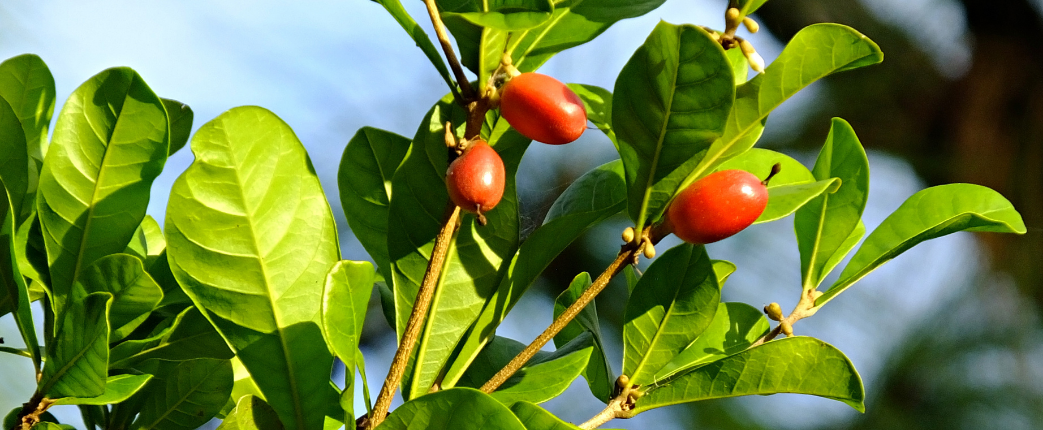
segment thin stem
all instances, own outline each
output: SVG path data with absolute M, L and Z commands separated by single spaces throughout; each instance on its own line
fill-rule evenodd
M 591 286 L 587 288 L 575 302 L 568 308 L 540 335 L 510 362 L 480 388 L 484 393 L 492 393 L 516 372 L 524 366 L 532 357 L 570 322 L 606 287 L 611 278 L 620 272 L 639 255 L 640 249 L 632 243 L 624 246 L 615 259 L 595 281 Z
M 426 6 L 432 22 L 436 35 L 442 47 L 443 51 L 461 89 L 464 97 L 468 102 L 475 99 L 475 92 L 463 71 L 463 69 L 454 51 L 434 0 L 424 0 Z
M 586 430 L 590 430 L 595 429 L 617 417 L 617 412 L 622 410 L 621 406 L 623 399 L 617 397 L 612 399 L 602 411 L 585 422 L 576 426 L 581 429 Z
M 447 216 L 442 228 L 435 240 L 432 256 L 430 260 L 402 338 L 393 360 L 392 364 L 379 395 L 368 425 L 370 429 L 376 428 L 386 416 L 389 410 L 391 401 L 404 373 L 408 361 L 421 331 L 445 262 L 446 256 L 451 240 L 459 225 L 461 209 L 451 203 L 447 209 Z

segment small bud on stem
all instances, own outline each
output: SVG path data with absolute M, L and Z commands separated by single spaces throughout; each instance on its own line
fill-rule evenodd
M 784 317 L 783 316 L 781 308 L 779 304 L 774 302 L 764 307 L 764 311 L 767 316 L 771 319 L 775 321 L 782 321 Z

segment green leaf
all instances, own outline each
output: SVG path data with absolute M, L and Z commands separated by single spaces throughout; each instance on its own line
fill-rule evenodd
M 71 303 L 60 319 L 56 332 L 53 345 L 48 345 L 47 358 L 37 391 L 50 399 L 57 399 L 63 397 L 95 397 L 104 394 L 106 386 L 107 368 L 109 353 L 108 343 L 109 327 L 107 316 L 112 300 L 112 295 L 104 292 L 97 292 Z
M 51 145 L 40 177 L 38 209 L 50 267 L 52 297 L 57 314 L 63 308 L 73 285 L 82 270 L 99 258 L 123 251 L 144 217 L 148 203 L 151 184 L 161 171 L 167 157 L 169 142 L 169 127 L 162 102 L 133 69 L 115 68 L 104 71 L 87 81 L 72 93 L 58 117 Z
M 550 18 L 554 8 L 550 0 L 484 0 L 481 8 L 468 8 L 476 10 L 463 12 L 456 12 L 447 10 L 442 13 L 443 19 L 463 19 L 478 26 L 510 31 L 523 30 L 535 27 L 545 22 Z M 466 2 L 461 5 L 478 6 L 474 3 Z M 442 4 L 449 3 L 443 0 Z
M 794 226 L 801 258 L 802 285 L 805 290 L 816 289 L 834 266 L 827 267 L 827 262 L 840 260 L 844 255 L 834 256 L 840 251 L 849 252 L 851 247 L 843 247 L 860 221 L 868 198 L 869 188 L 869 163 L 865 152 L 850 125 L 842 119 L 834 118 L 830 132 L 820 152 L 813 170 L 816 179 L 822 181 L 839 177 L 840 185 L 836 191 L 819 196 L 797 211 L 794 221 Z
M 352 232 L 376 263 L 382 275 L 390 278 L 390 265 L 387 248 L 388 226 L 388 208 L 392 190 L 392 178 L 405 157 L 411 143 L 409 139 L 387 131 L 368 127 L 363 127 L 352 137 L 344 151 L 339 168 L 338 179 L 341 202 L 348 224 Z
M 57 405 L 105 405 L 119 403 L 125 401 L 141 389 L 153 376 L 148 374 L 135 375 L 126 374 L 107 377 L 104 394 L 94 397 L 67 397 L 59 399 L 54 403 Z
M 875 43 L 855 30 L 843 25 L 828 23 L 808 26 L 798 32 L 766 70 L 736 89 L 735 101 L 723 135 L 714 142 L 701 162 L 687 174 L 682 183 L 682 189 L 713 169 L 718 164 L 751 148 L 761 134 L 768 114 L 787 99 L 815 81 L 831 74 L 878 63 L 883 60 L 883 54 Z
M 535 403 L 541 403 L 558 396 L 565 391 L 578 376 L 586 369 L 593 350 L 593 336 L 588 332 L 584 332 L 554 352 L 541 357 L 535 357 L 490 395 L 507 405 L 520 401 L 527 401 Z M 514 353 L 503 362 L 488 368 L 497 371 L 522 350 L 516 347 L 524 348 L 523 344 L 514 342 L 509 349 Z M 487 381 L 492 375 L 487 378 L 481 378 Z
M 746 16 L 753 13 L 769 0 L 737 0 L 738 7 L 740 10 L 741 16 Z
M 755 220 L 753 224 L 775 221 L 787 217 L 821 196 L 825 196 L 842 185 L 842 181 L 836 178 L 832 178 L 810 183 L 786 185 L 774 187 L 768 187 L 769 195 L 768 204 L 763 213 Z
M 488 224 L 481 227 L 471 215 L 463 214 L 457 235 L 450 245 L 440 281 L 431 303 L 426 327 L 419 340 L 414 361 L 407 368 L 403 384 L 403 397 L 409 399 L 412 393 L 426 393 L 433 384 L 469 326 L 474 322 L 500 282 L 503 272 L 500 268 L 517 250 L 519 222 L 515 175 L 522 156 L 530 141 L 509 128 L 506 121 L 498 121 L 488 142 L 499 154 L 505 164 L 506 180 L 503 198 L 494 209 L 486 213 Z M 393 194 L 389 210 L 388 250 L 392 264 L 393 289 L 396 297 L 397 327 L 399 337 L 403 332 L 428 264 L 435 238 L 443 223 L 449 202 L 444 179 L 448 164 L 444 124 L 451 119 L 453 124 L 464 124 L 462 109 L 447 95 L 427 115 L 418 131 L 408 155 L 392 181 Z
M 457 357 L 443 380 L 443 386 L 452 386 L 487 342 L 495 335 L 495 330 L 529 287 L 560 253 L 585 231 L 622 210 L 626 202 L 626 191 L 622 163 L 616 160 L 593 169 L 574 181 L 556 200 L 549 210 L 543 225 L 533 231 L 515 254 L 508 269 L 508 273 L 501 281 L 493 297 L 487 303 L 464 342 Z
M 12 313 L 17 326 L 34 363 L 34 368 L 38 370 L 41 364 L 41 352 L 31 312 L 28 288 L 19 268 L 17 250 L 17 241 L 14 222 L 16 215 L 10 203 L 9 195 L 6 191 L 5 183 L 0 178 L 0 288 L 0 316 Z
M 588 120 L 602 131 L 618 149 L 618 143 L 611 123 L 612 105 L 612 94 L 607 90 L 597 86 L 580 84 L 568 84 L 568 87 L 583 101 L 587 115 Z
M 555 348 L 561 348 L 584 333 L 589 332 L 593 338 L 593 348 L 591 352 L 590 359 L 583 374 L 593 395 L 600 400 L 607 403 L 611 398 L 615 380 L 603 343 L 595 304 L 592 300 L 587 306 L 554 337 Z M 556 298 L 554 308 L 554 320 L 577 300 L 580 296 L 592 283 L 589 273 L 583 272 L 575 277 L 567 289 Z
M 13 409 L 4 417 L 3 424 L 3 429 L 14 429 L 19 425 L 18 416 L 22 409 L 22 405 L 20 405 Z M 57 419 L 49 411 L 44 411 L 39 417 L 42 422 L 53 423 L 57 423 Z
M 276 413 L 273 408 L 262 399 L 252 395 L 246 395 L 239 399 L 233 412 L 224 419 L 218 430 L 282 430 L 283 428 Z
M 195 160 L 173 185 L 167 211 L 166 227 L 169 265 L 178 282 L 242 361 L 287 428 L 309 429 L 322 427 L 325 405 L 336 403 L 327 389 L 334 356 L 326 349 L 320 322 L 321 286 L 328 270 L 339 258 L 334 218 L 305 150 L 289 126 L 272 113 L 260 107 L 239 107 L 226 112 L 200 128 L 191 140 Z
M 168 155 L 172 155 L 180 150 L 187 143 L 190 136 L 194 118 L 194 113 L 188 105 L 178 101 L 164 98 L 162 101 L 166 109 L 170 126 L 170 145 Z
M 511 410 L 515 415 L 524 425 L 529 430 L 578 430 L 579 428 L 569 423 L 563 421 L 544 409 L 532 403 L 523 401 L 514 403 L 511 407 Z
M 208 358 L 231 359 L 233 355 L 224 340 L 207 319 L 194 306 L 190 306 L 174 317 L 170 325 L 158 330 L 145 339 L 124 341 L 112 348 L 109 365 L 111 369 L 129 369 L 146 360 L 153 359 L 180 361 L 196 358 Z
M 477 390 L 469 388 L 453 388 L 418 397 L 400 406 L 377 428 L 381 430 L 527 430 L 524 426 L 506 406 L 489 396 Z
M 233 372 L 229 360 L 206 358 L 183 361 L 162 378 L 156 377 L 149 383 L 144 392 L 148 395 L 140 413 L 131 425 L 134 430 L 156 429 L 161 430 L 192 430 L 204 424 L 216 415 L 231 392 L 233 381 Z
M 136 230 L 132 238 L 122 253 L 132 255 L 143 261 L 146 268 L 150 268 L 165 250 L 166 246 L 166 242 L 161 228 L 156 220 L 149 215 L 146 215 Z
M 853 365 L 843 353 L 825 342 L 810 337 L 790 337 L 773 341 L 697 368 L 668 381 L 660 381 L 658 385 L 649 387 L 645 395 L 639 398 L 634 409 L 630 412 L 631 416 L 658 407 L 687 402 L 748 395 L 764 395 L 780 393 L 808 394 L 838 400 L 863 413 L 865 395 L 862 382 Z
M 727 279 L 735 272 L 737 268 L 735 264 L 725 260 L 711 260 L 714 273 L 718 281 L 719 286 L 723 287 Z
M 446 64 L 442 59 L 441 54 L 424 31 L 408 13 L 399 0 L 375 0 L 384 7 L 414 41 L 437 70 L 449 87 L 454 93 L 458 90 Z
M 21 125 L 24 134 L 20 139 L 14 136 L 9 136 L 25 144 L 16 152 L 27 154 L 29 158 L 26 195 L 31 196 L 36 193 L 39 176 L 48 147 L 47 137 L 49 125 L 54 112 L 56 98 L 55 83 L 52 74 L 41 58 L 33 54 L 23 54 L 6 60 L 0 64 L 0 95 L 11 107 Z M 15 206 L 21 220 L 25 220 L 28 214 L 35 211 L 35 206 L 29 197 L 28 204 L 21 207 Z M 0 145 L 9 145 L 15 143 L 6 139 Z M 8 170 L 6 166 L 1 170 Z
M 717 310 L 721 292 L 712 264 L 703 247 L 683 244 L 669 250 L 653 261 L 637 285 L 626 305 L 623 330 L 624 346 L 623 373 L 629 376 L 631 384 L 644 385 L 654 381 L 654 375 L 687 347 L 712 321 Z
M 706 330 L 669 363 L 656 373 L 654 380 L 661 381 L 679 373 L 688 371 L 696 367 L 719 360 L 736 353 L 742 352 L 770 330 L 770 324 L 761 311 L 745 303 L 720 303 L 712 321 Z
M 625 167 L 629 194 L 628 213 L 640 232 L 648 219 L 658 219 L 677 189 L 677 178 L 670 174 L 694 157 L 698 159 L 724 130 L 735 94 L 734 77 L 729 61 L 719 43 L 713 40 L 706 31 L 691 25 L 677 26 L 661 21 L 645 42 L 627 62 L 616 81 L 613 99 L 612 123 L 619 142 L 619 151 Z
M 749 67 L 749 63 L 745 56 L 740 49 L 731 49 L 726 51 L 726 55 L 730 62 L 735 80 L 735 85 L 738 86 L 743 84 L 748 81 Z
M 6 186 L 9 202 L 13 209 L 15 225 L 20 225 L 32 214 L 34 198 L 33 194 L 38 180 L 38 172 L 36 162 L 31 155 L 31 148 L 27 147 L 26 137 L 18 117 L 12 107 L 4 98 L 0 98 L 0 178 Z
M 35 213 L 17 228 L 16 237 L 16 252 L 18 259 L 18 266 L 23 276 L 32 280 L 33 284 L 30 289 L 31 294 L 33 289 L 50 285 L 50 278 L 47 255 L 41 226 L 37 214 Z
M 109 315 L 111 330 L 109 337 L 110 344 L 121 340 L 141 325 L 163 298 L 162 290 L 145 271 L 141 261 L 136 257 L 125 254 L 114 254 L 99 259 L 84 269 L 73 291 L 74 299 L 79 294 L 88 294 L 96 292 L 106 292 L 112 294 L 113 298 Z
M 816 308 L 821 306 L 880 266 L 921 242 L 961 231 L 1008 233 L 1023 234 L 1027 231 L 1021 216 L 1008 200 L 998 193 L 986 187 L 972 184 L 949 184 L 929 188 L 918 192 L 905 201 L 895 212 L 890 215 L 869 235 L 841 273 L 839 278 L 816 302 Z
M 341 404 L 345 406 L 345 411 L 354 418 L 353 401 L 356 359 L 359 354 L 359 343 L 369 301 L 374 288 L 375 271 L 372 264 L 368 262 L 341 261 L 334 264 L 326 278 L 322 306 L 322 319 L 327 342 L 334 354 L 341 359 L 345 366 L 346 389 L 341 398 Z

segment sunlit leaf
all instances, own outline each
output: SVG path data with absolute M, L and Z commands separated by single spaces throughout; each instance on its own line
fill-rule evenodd
M 232 387 L 232 368 L 229 361 L 209 358 L 201 358 L 182 362 L 162 378 L 156 377 L 146 387 L 147 398 L 137 417 L 131 426 L 132 429 L 183 430 L 193 430 L 204 424 L 216 415 L 230 394 Z
M 136 257 L 125 254 L 114 254 L 99 259 L 83 270 L 79 279 L 74 287 L 72 297 L 76 298 L 78 294 L 88 294 L 96 292 L 106 292 L 112 294 L 112 301 L 109 315 L 110 327 L 109 343 L 113 343 L 124 338 L 140 325 L 161 300 L 163 296 L 162 290 L 145 271 L 141 261 Z
M 59 399 L 54 403 L 57 405 L 105 405 L 123 402 L 140 390 L 153 376 L 148 374 L 137 375 L 126 374 L 108 377 L 105 386 L 105 390 L 104 394 L 94 397 L 67 397 Z
M 762 311 L 743 303 L 720 303 L 712 321 L 705 331 L 670 362 L 656 373 L 655 381 L 663 380 L 681 372 L 718 360 L 746 349 L 770 330 L 770 325 Z
M 322 320 L 327 341 L 332 351 L 345 365 L 345 391 L 340 400 L 346 413 L 350 414 L 350 419 L 354 419 L 353 401 L 356 361 L 363 326 L 369 301 L 374 288 L 374 267 L 368 262 L 345 261 L 334 264 L 326 278 L 322 306 Z
M 511 406 L 511 410 L 519 420 L 523 423 L 527 430 L 578 430 L 578 427 L 564 421 L 542 408 L 530 402 L 516 402 Z
M 821 306 L 883 264 L 922 242 L 960 231 L 1008 233 L 1024 234 L 1027 230 L 1021 216 L 1008 200 L 998 193 L 986 187 L 972 184 L 949 184 L 929 188 L 918 192 L 905 201 L 895 212 L 890 215 L 869 235 L 841 273 L 839 278 L 816 302 L 816 306 Z
M 554 8 L 550 0 L 484 0 L 480 6 L 477 2 L 459 2 L 464 6 L 471 6 L 466 9 L 447 9 L 442 12 L 442 17 L 447 20 L 458 19 L 463 19 L 478 26 L 510 31 L 523 30 L 535 27 L 545 22 L 549 19 Z M 452 1 L 440 1 L 440 6 L 450 3 Z
M 571 384 L 586 368 L 593 349 L 593 336 L 588 332 L 582 332 L 568 343 L 553 352 L 540 352 L 535 356 L 491 394 L 496 399 L 508 405 L 518 401 L 541 403 L 556 397 L 566 390 Z M 526 345 L 507 338 L 495 337 L 475 360 L 468 372 L 460 382 L 465 386 L 480 387 L 524 349 Z
M 170 268 L 184 290 L 232 347 L 288 429 L 310 429 L 322 426 L 327 405 L 337 403 L 327 389 L 334 356 L 327 350 L 321 330 L 320 312 L 323 281 L 329 268 L 339 259 L 334 219 L 304 148 L 288 125 L 272 113 L 256 106 L 231 109 L 200 128 L 191 142 L 196 161 L 174 182 L 167 210 L 166 230 Z
M 737 5 L 743 17 L 753 13 L 769 0 L 737 0 Z
M 510 410 L 500 402 L 477 390 L 468 388 L 452 388 L 416 398 L 395 409 L 391 415 L 377 428 L 381 430 L 528 430 Z
M 624 345 L 623 374 L 628 375 L 632 384 L 643 385 L 654 381 L 654 375 L 672 360 L 703 332 L 713 319 L 719 304 L 721 291 L 710 260 L 702 246 L 682 244 L 667 251 L 653 261 L 638 283 L 626 306 L 623 331 Z
M 568 87 L 580 97 L 584 104 L 587 115 L 587 119 L 602 131 L 618 149 L 618 144 L 611 124 L 612 106 L 612 95 L 608 90 L 591 85 L 575 84 L 568 84 Z
M 23 54 L 6 60 L 0 64 L 0 96 L 9 104 L 21 125 L 24 134 L 21 140 L 13 136 L 5 137 L 0 145 L 11 145 L 16 143 L 7 139 L 14 138 L 24 144 L 15 154 L 22 153 L 27 154 L 30 162 L 28 165 L 26 195 L 31 197 L 37 190 L 39 175 L 48 146 L 47 136 L 49 127 L 54 111 L 56 96 L 54 77 L 41 58 L 33 54 Z M 30 212 L 35 211 L 35 206 L 29 197 L 28 205 L 14 206 L 20 220 L 25 220 Z M 0 150 L 0 155 L 9 156 L 13 154 Z M 3 166 L 0 171 L 7 170 L 9 166 Z
M 736 271 L 737 267 L 735 264 L 724 260 L 711 260 L 714 273 L 717 278 L 719 286 L 723 287 L 727 279 Z
M 53 345 L 49 344 L 47 348 L 47 358 L 37 391 L 52 399 L 64 397 L 94 397 L 102 395 L 105 391 L 109 353 L 108 343 L 109 327 L 107 316 L 113 295 L 103 292 L 97 292 L 70 304 L 59 319 Z
M 194 113 L 188 105 L 178 101 L 164 98 L 162 101 L 166 109 L 170 126 L 171 133 L 170 138 L 170 145 L 168 154 L 172 155 L 180 150 L 187 143 L 190 136 L 194 117 Z
M 261 398 L 252 395 L 248 395 L 240 398 L 233 412 L 224 419 L 218 430 L 282 430 L 283 428 L 275 411 Z

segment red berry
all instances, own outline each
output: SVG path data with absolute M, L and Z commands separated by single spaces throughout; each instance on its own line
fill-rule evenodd
M 579 138 L 587 128 L 587 118 L 584 105 L 580 98 L 563 83 L 549 76 L 536 73 L 524 73 L 514 77 L 504 85 L 500 101 L 501 114 L 513 128 L 526 137 L 544 143 L 557 145 L 572 142 Z
M 505 180 L 505 170 L 503 162 L 495 150 L 482 140 L 477 140 L 468 146 L 460 156 L 449 165 L 446 176 L 446 184 L 449 195 L 453 202 L 464 210 L 474 213 L 484 213 L 494 208 L 500 201 L 504 192 Z
M 695 182 L 676 196 L 667 211 L 666 221 L 674 234 L 686 242 L 697 244 L 712 243 L 731 236 L 751 225 L 765 210 L 768 198 L 767 188 L 754 174 L 740 170 L 726 170 L 713 173 Z

